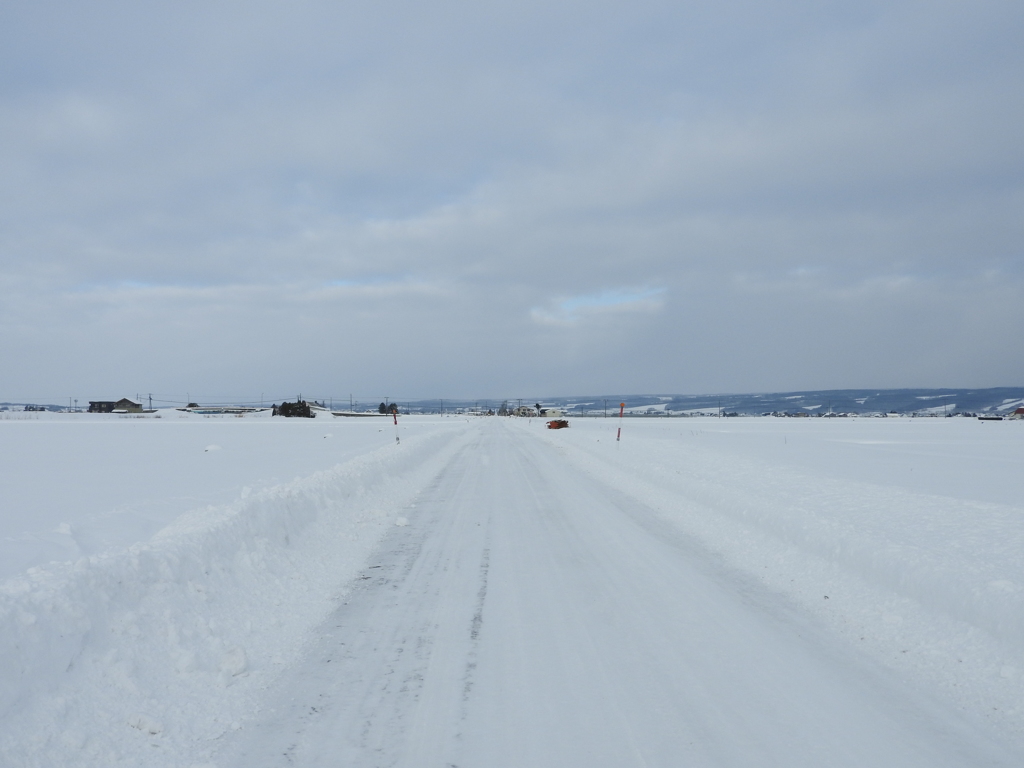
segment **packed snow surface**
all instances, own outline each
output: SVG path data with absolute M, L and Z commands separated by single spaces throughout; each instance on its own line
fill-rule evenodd
M 398 426 L 376 419 L 203 418 L 170 412 L 157 419 L 48 414 L 0 423 L 0 766 L 588 766 L 1016 766 L 1024 764 L 1024 422 L 982 422 L 964 419 L 626 419 L 617 442 L 618 418 L 574 419 L 570 430 L 548 431 L 539 419 L 407 417 Z

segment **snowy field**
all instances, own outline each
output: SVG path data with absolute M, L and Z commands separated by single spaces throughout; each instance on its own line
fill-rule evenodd
M 7 766 L 572 766 L 1024 765 L 1024 422 L 983 422 L 967 419 L 628 419 L 616 444 L 616 419 L 574 419 L 570 430 L 548 431 L 538 419 L 404 417 L 398 430 L 386 419 L 203 418 L 170 411 L 160 418 L 40 414 L 0 420 L 0 765 Z

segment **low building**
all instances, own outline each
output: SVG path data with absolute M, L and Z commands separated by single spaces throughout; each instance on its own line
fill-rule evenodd
M 123 398 L 117 401 L 89 401 L 88 413 L 143 413 L 143 408 L 141 403 L 136 403 L 127 398 Z

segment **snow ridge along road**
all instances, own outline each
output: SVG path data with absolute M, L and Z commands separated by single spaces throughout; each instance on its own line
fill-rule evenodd
M 560 766 L 923 766 L 1017 766 L 1024 760 L 1019 744 L 937 695 L 878 665 L 789 598 L 726 562 L 648 505 L 576 468 L 549 439 L 502 420 L 488 418 L 470 425 L 477 437 L 454 454 L 402 513 L 409 524 L 391 529 L 337 608 L 323 623 L 299 662 L 265 691 L 258 715 L 221 739 L 208 758 L 217 768 L 293 766 Z
M 425 419 L 405 427 L 400 448 L 388 435 L 357 425 L 353 431 L 362 451 L 329 469 L 254 492 L 244 492 L 234 502 L 198 508 L 182 515 L 149 540 L 71 561 L 34 567 L 22 576 L 0 582 L 0 766 L 14 768 L 69 766 L 186 766 L 203 763 L 217 740 L 251 714 L 264 688 L 298 657 L 310 632 L 330 611 L 382 536 L 394 527 L 395 513 L 449 462 L 449 455 L 474 436 L 463 420 Z M 248 445 L 225 443 L 233 451 L 251 453 L 258 472 L 268 460 L 255 454 L 326 444 L 322 425 L 304 422 L 260 425 L 227 422 L 209 427 L 248 438 Z M 118 431 L 129 430 L 133 449 L 141 429 L 156 450 L 180 436 L 181 423 L 117 423 Z M 94 455 L 106 465 L 119 444 L 109 441 Z M 63 423 L 39 423 L 49 436 L 60 435 Z M 178 480 L 185 494 L 196 487 L 187 471 Z M 70 427 L 89 431 L 95 425 L 75 421 Z M 234 477 L 247 480 L 239 465 Z M 91 434 L 110 432 L 105 424 Z M 200 436 L 209 428 L 199 423 Z

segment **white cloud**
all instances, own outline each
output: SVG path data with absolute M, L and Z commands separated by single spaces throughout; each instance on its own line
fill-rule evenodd
M 586 295 L 559 298 L 553 301 L 548 308 L 536 307 L 530 310 L 531 319 L 541 324 L 570 325 L 602 316 L 641 312 L 653 312 L 662 309 L 664 289 L 614 289 Z M 558 276 L 552 276 L 556 281 Z

